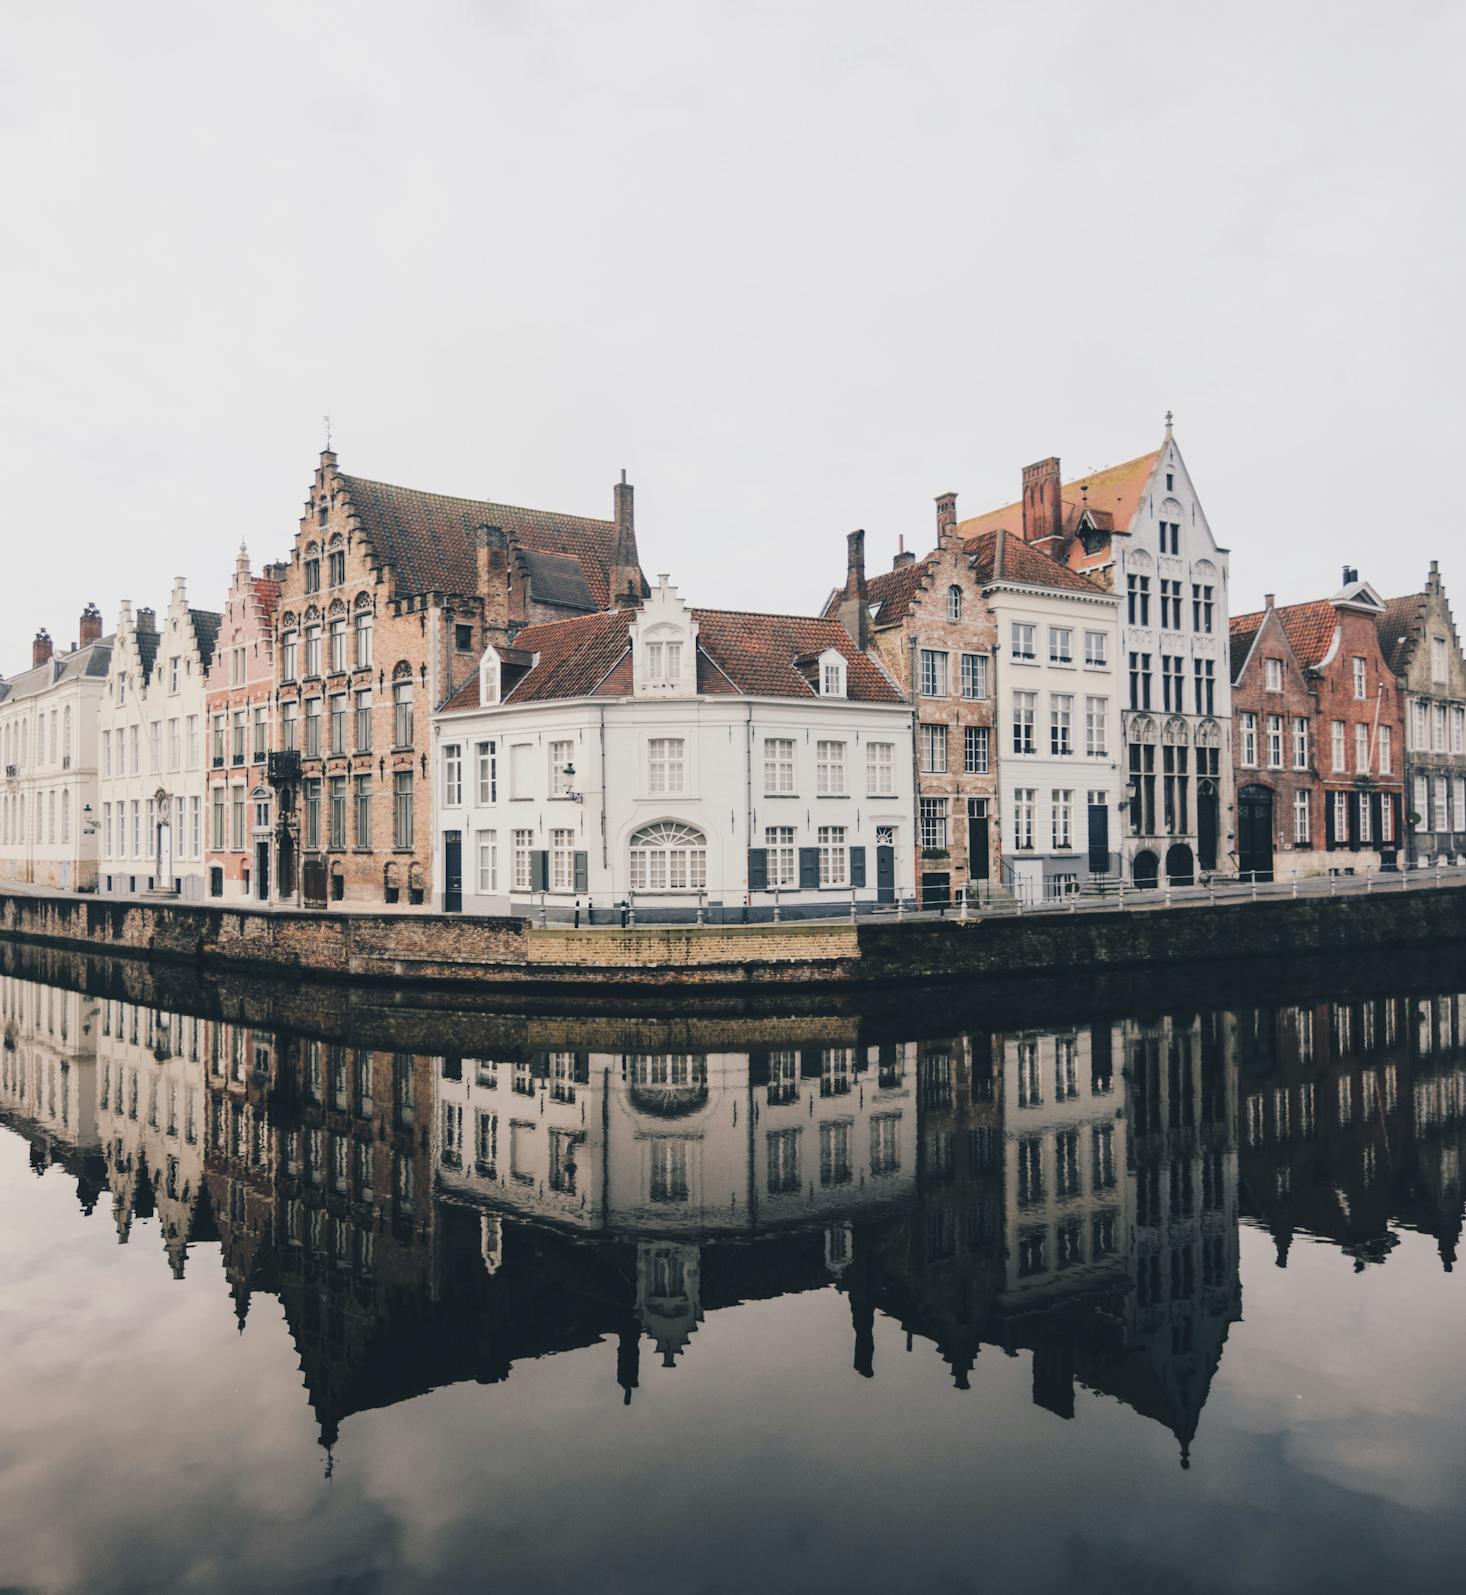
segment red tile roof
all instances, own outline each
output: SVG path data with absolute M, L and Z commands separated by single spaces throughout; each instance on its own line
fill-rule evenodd
M 268 578 L 260 577 L 253 580 L 256 599 L 262 616 L 266 621 L 270 620 L 278 606 L 281 592 L 281 585 L 278 581 Z
M 818 697 L 810 678 L 796 665 L 833 647 L 846 659 L 849 700 L 900 704 L 904 699 L 896 685 L 873 659 L 858 650 L 838 622 L 817 618 L 693 609 L 689 613 L 698 625 L 697 690 L 703 694 Z M 632 694 L 629 629 L 636 610 L 621 609 L 526 627 L 515 636 L 514 649 L 535 655 L 535 665 L 513 685 L 502 701 L 510 704 L 595 697 L 623 697 Z M 452 711 L 479 707 L 479 690 L 476 672 L 443 706 Z
M 1338 611 L 1329 599 L 1320 599 L 1299 604 L 1277 607 L 1276 612 L 1301 668 L 1306 669 L 1315 668 L 1327 653 L 1339 621 Z M 1230 625 L 1233 638 L 1250 624 L 1253 634 L 1261 624 L 1265 610 L 1231 617 Z
M 1161 453 L 1159 449 L 1135 459 L 1065 483 L 1060 488 L 1063 516 L 1062 530 L 1065 535 L 1073 535 L 1086 503 L 1093 511 L 1111 514 L 1115 530 L 1128 530 Z M 1021 501 L 958 523 L 959 534 L 969 539 L 991 531 L 1006 529 L 1021 538 L 1023 529 L 1022 505 Z
M 1421 619 L 1426 595 L 1421 593 L 1386 599 L 1384 611 L 1378 622 L 1380 648 L 1389 667 L 1395 674 L 1403 674 L 1407 666 L 1418 624 Z
M 614 552 L 616 529 L 614 522 L 424 492 L 343 474 L 340 479 L 379 557 L 392 565 L 402 590 L 415 593 L 435 592 L 469 594 L 477 590 L 476 530 L 487 525 L 501 528 L 522 549 L 550 555 L 570 555 L 579 561 L 593 602 L 599 607 L 609 601 L 609 566 Z
M 1099 594 L 1109 591 L 1097 583 L 1049 557 L 1007 530 L 990 530 L 968 540 L 966 546 L 979 582 L 985 584 L 1000 580 L 1051 588 Z
M 1237 684 L 1265 615 L 1264 610 L 1244 615 L 1231 617 L 1229 624 L 1230 630 L 1230 680 Z

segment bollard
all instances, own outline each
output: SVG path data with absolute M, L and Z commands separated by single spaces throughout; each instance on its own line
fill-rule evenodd
M 700 926 L 704 924 L 704 891 L 700 888 L 698 894 L 698 900 L 696 914 L 696 923 Z
M 857 913 L 857 909 L 855 892 L 852 888 L 852 893 L 850 905 L 850 918 L 852 923 L 856 922 Z
M 774 895 L 773 921 L 777 923 L 781 922 L 781 898 L 779 889 L 776 887 Z

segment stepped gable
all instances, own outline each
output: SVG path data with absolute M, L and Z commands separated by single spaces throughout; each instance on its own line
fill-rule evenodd
M 1112 530 L 1127 531 L 1162 452 L 1159 448 L 1143 456 L 1061 484 L 1062 535 L 1074 536 L 1086 507 L 1097 517 L 1108 516 Z M 958 522 L 958 535 L 968 540 L 1003 529 L 1021 539 L 1023 530 L 1023 503 L 1019 501 L 982 515 Z
M 1114 596 L 1090 579 L 1049 557 L 1009 530 L 996 528 L 967 539 L 966 546 L 979 582 L 984 584 L 1001 581 L 1109 596 Z
M 910 611 L 929 571 L 934 556 L 930 554 L 921 559 L 910 559 L 894 568 L 867 579 L 866 584 L 868 606 L 872 615 L 872 624 L 878 628 L 899 623 Z M 834 590 L 824 605 L 821 618 L 837 621 L 846 590 L 842 587 Z
M 189 613 L 193 626 L 203 670 L 206 675 L 211 665 L 223 614 L 190 608 Z
M 531 556 L 547 556 L 544 574 L 560 592 L 572 581 L 564 567 L 572 560 L 579 564 L 581 583 L 596 608 L 609 602 L 609 571 L 616 545 L 615 521 L 574 516 L 421 491 L 344 474 L 338 478 L 348 494 L 364 534 L 380 561 L 394 568 L 399 592 L 471 594 L 477 592 L 476 531 L 485 526 L 499 527 L 517 547 Z

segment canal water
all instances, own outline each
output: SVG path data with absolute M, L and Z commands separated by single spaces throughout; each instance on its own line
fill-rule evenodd
M 1234 972 L 1197 993 L 1086 989 L 905 997 L 882 1010 L 763 999 L 746 1013 L 508 1012 L 406 994 L 200 983 L 186 975 L 7 948 L 0 968 L 0 1591 L 26 1591 L 1092 1591 L 1439 1590 L 1466 1567 L 1466 1314 L 1459 1275 L 1466 1070 L 1466 954 L 1393 968 Z

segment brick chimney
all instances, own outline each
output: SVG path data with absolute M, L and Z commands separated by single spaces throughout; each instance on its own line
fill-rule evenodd
M 898 542 L 898 551 L 893 560 L 892 570 L 897 570 L 913 564 L 915 560 L 915 553 L 904 550 L 904 537 L 899 537 Z
M 100 611 L 95 603 L 88 603 L 81 613 L 79 621 L 79 646 L 84 647 L 102 637 L 102 621 Z
M 510 589 L 513 575 L 508 537 L 501 527 L 484 525 L 476 528 L 475 537 L 478 593 L 483 602 L 486 640 L 501 645 L 509 642 L 512 621 Z
M 32 667 L 38 667 L 48 662 L 53 657 L 53 644 L 49 632 L 43 627 L 37 631 L 33 641 Z
M 1062 536 L 1062 503 L 1060 489 L 1060 461 L 1057 456 L 1023 467 L 1023 538 L 1025 542 L 1038 544 Z M 1053 552 L 1051 547 L 1044 552 Z
M 616 529 L 615 543 L 609 573 L 609 598 L 611 607 L 640 605 L 644 592 L 644 580 L 640 567 L 634 524 L 634 487 L 627 482 L 624 469 L 620 480 L 614 487 L 614 517 Z
M 864 563 L 865 530 L 856 530 L 847 535 L 847 576 L 838 612 L 839 621 L 857 647 L 864 651 L 869 645 L 869 602 Z
M 1265 596 L 1265 611 L 1274 609 L 1275 605 L 1275 595 L 1268 592 Z
M 957 513 L 956 509 L 957 495 L 949 492 L 938 496 L 935 501 L 936 505 L 937 538 L 939 546 L 943 546 L 955 536 L 957 525 Z
M 135 631 L 139 633 L 155 633 L 157 629 L 155 611 L 150 607 L 142 607 L 137 610 L 134 626 Z

